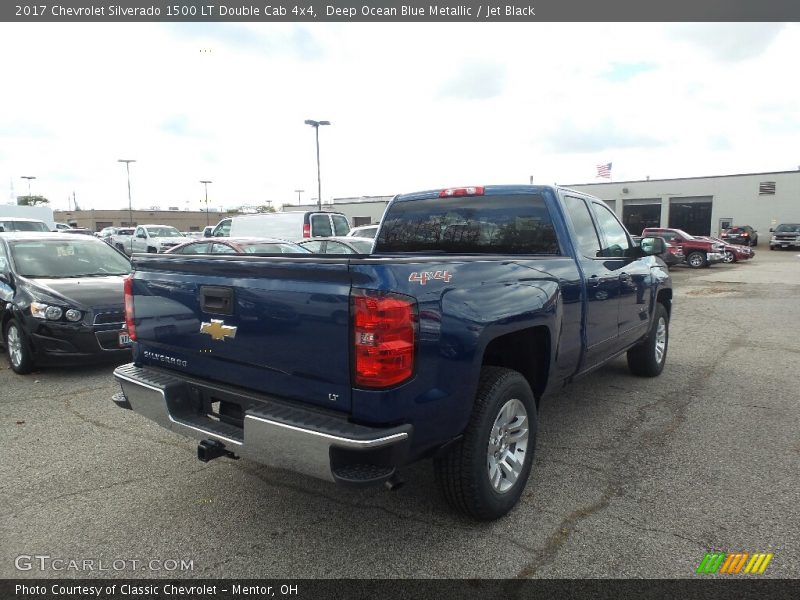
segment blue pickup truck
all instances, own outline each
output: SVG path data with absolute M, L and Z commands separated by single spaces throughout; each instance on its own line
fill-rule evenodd
M 164 254 L 134 255 L 135 272 L 125 285 L 126 320 L 135 360 L 114 370 L 122 389 L 113 401 L 176 432 L 199 439 L 198 458 L 241 457 L 338 483 L 399 485 L 398 468 L 431 457 L 443 496 L 453 507 L 478 520 L 498 519 L 516 504 L 528 479 L 535 447 L 538 403 L 543 395 L 625 353 L 633 375 L 658 376 L 665 365 L 672 298 L 671 281 L 665 264 L 655 256 L 665 250 L 661 237 L 634 241 L 603 201 L 565 188 L 527 185 L 454 188 L 399 195 L 388 205 L 371 255 L 189 256 Z

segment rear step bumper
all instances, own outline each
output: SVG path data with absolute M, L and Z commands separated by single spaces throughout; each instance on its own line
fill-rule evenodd
M 116 368 L 114 374 L 123 391 L 112 399 L 118 406 L 130 409 L 177 433 L 201 440 L 211 439 L 221 443 L 228 455 L 240 456 L 268 465 L 343 484 L 364 485 L 384 482 L 396 477 L 396 468 L 406 462 L 413 430 L 411 424 L 381 429 L 350 423 L 345 418 L 198 379 L 177 377 L 162 370 L 137 366 L 131 363 Z M 203 414 L 203 396 L 222 397 L 245 407 L 241 427 Z

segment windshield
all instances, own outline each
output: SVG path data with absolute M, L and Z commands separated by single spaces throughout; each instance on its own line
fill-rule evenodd
M 793 232 L 800 233 L 800 224 L 781 224 L 773 231 L 777 233 L 782 232 Z
M 148 227 L 147 230 L 151 237 L 183 237 L 179 231 L 173 227 Z
M 48 232 L 50 231 L 45 223 L 41 221 L 30 221 L 12 220 L 6 221 L 0 220 L 0 225 L 7 232 L 17 231 L 22 232 Z
M 131 270 L 130 261 L 101 240 L 76 238 L 67 240 L 22 240 L 10 242 L 11 255 L 15 264 L 17 274 L 24 277 L 39 278 L 65 278 L 116 275 L 128 275 Z

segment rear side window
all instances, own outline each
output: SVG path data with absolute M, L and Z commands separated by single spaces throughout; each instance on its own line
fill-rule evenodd
M 536 194 L 436 198 L 393 203 L 388 210 L 375 245 L 375 252 L 410 252 L 441 251 L 453 253 L 550 254 L 559 254 L 560 250 L 550 215 L 543 196 Z
M 332 236 L 332 230 L 329 216 L 326 214 L 316 214 L 311 216 L 311 226 L 312 236 L 319 237 L 327 237 Z
M 595 258 L 599 256 L 601 248 L 598 235 L 595 226 L 588 208 L 582 199 L 570 196 L 565 196 L 564 201 L 567 211 L 572 222 L 575 233 L 577 246 L 582 255 L 589 258 Z

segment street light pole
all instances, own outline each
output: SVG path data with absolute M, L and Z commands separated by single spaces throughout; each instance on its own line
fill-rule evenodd
M 131 192 L 130 177 L 129 164 L 137 161 L 134 159 L 118 159 L 118 162 L 125 163 L 126 165 L 127 181 L 129 204 L 129 219 L 128 226 L 133 228 L 132 209 Z
M 298 195 L 298 205 L 302 204 L 301 203 L 301 197 L 300 195 L 306 190 L 301 190 L 297 189 L 299 190 L 294 190 Z
M 21 176 L 21 178 L 28 180 L 28 203 L 30 206 L 31 200 L 31 180 L 36 179 L 36 177 L 34 176 Z
M 210 225 L 209 220 L 208 204 L 208 200 L 207 185 L 213 181 L 207 180 L 201 180 L 200 183 L 204 184 L 205 192 L 205 199 L 207 218 L 207 226 L 209 226 Z
M 318 176 L 318 210 L 322 210 L 321 180 L 320 169 L 319 139 L 319 127 L 332 124 L 328 121 L 318 121 L 309 119 L 304 121 L 304 123 L 311 126 L 315 129 L 316 139 L 316 152 Z

